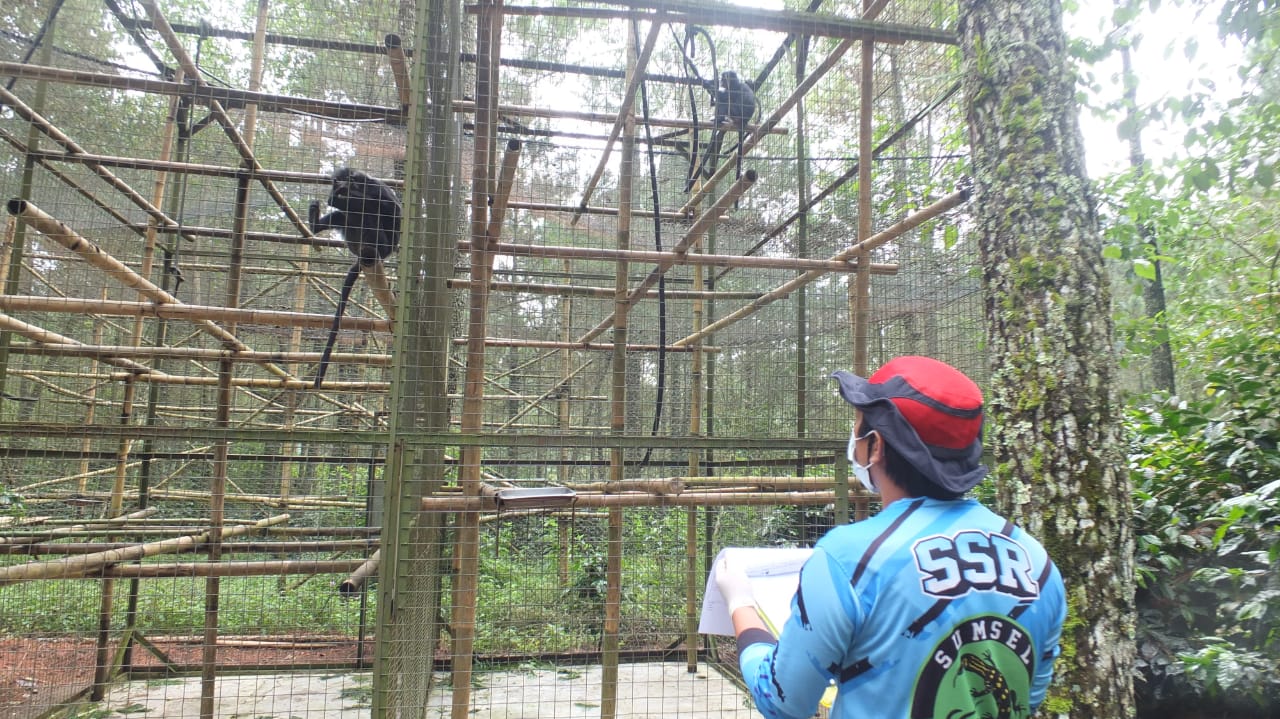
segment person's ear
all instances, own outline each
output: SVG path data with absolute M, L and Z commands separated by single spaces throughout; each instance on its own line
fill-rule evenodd
M 879 462 L 882 458 L 882 449 L 883 445 L 878 431 L 874 430 L 867 437 L 868 446 L 867 447 L 867 460 L 868 464 L 874 464 Z

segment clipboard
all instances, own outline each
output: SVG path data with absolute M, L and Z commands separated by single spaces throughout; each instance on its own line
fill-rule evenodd
M 790 614 L 791 601 L 798 586 L 800 569 L 812 553 L 812 548 L 763 548 L 729 547 L 721 550 L 712 566 L 712 570 L 706 585 L 698 630 L 702 634 L 734 636 L 733 626 L 724 597 L 720 593 L 716 580 L 716 569 L 722 557 L 728 557 L 729 562 L 743 568 L 751 584 L 758 612 L 767 626 L 777 637 Z

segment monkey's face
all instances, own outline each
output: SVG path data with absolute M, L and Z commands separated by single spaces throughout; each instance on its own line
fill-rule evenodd
M 334 175 L 333 184 L 329 200 L 330 205 L 337 208 L 347 208 L 353 200 L 359 200 L 366 196 L 366 186 L 369 180 L 364 173 L 347 168 L 343 168 Z

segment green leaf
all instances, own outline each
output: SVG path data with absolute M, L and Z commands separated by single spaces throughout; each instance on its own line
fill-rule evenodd
M 1265 188 L 1271 188 L 1275 182 L 1275 166 L 1273 163 L 1259 162 L 1254 173 L 1254 180 L 1261 186 Z
M 1141 278 L 1150 281 L 1154 281 L 1156 277 L 1155 266 L 1145 259 L 1139 259 L 1134 262 L 1133 267 L 1134 273 Z
M 959 228 L 955 225 L 948 225 L 944 228 L 943 237 L 944 250 L 945 249 L 949 250 L 956 246 L 959 240 Z
M 1123 259 L 1124 254 L 1123 250 L 1120 246 L 1113 244 L 1109 244 L 1104 247 L 1103 252 L 1104 259 L 1118 260 Z

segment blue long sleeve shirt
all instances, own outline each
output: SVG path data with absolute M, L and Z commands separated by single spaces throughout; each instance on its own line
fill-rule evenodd
M 802 570 L 789 617 L 776 643 L 763 632 L 741 637 L 739 664 L 760 712 L 770 719 L 804 719 L 813 715 L 827 686 L 839 687 L 831 713 L 833 719 L 876 717 L 987 717 L 1009 719 L 1029 716 L 1043 699 L 1052 674 L 1066 609 L 1062 577 L 1036 539 L 975 501 L 909 498 L 894 502 L 870 519 L 833 529 L 819 541 Z

